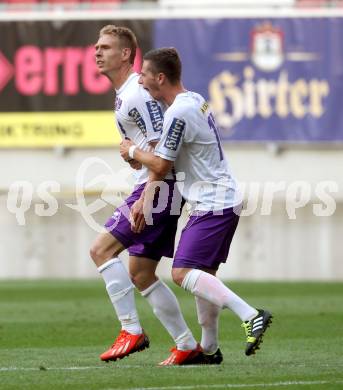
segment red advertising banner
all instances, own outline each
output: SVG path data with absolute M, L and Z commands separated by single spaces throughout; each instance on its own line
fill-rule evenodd
M 52 22 L 0 22 L 0 36 L 5 38 L 0 40 L 0 147 L 44 147 L 59 144 L 70 146 L 104 146 L 116 144 L 118 140 L 114 132 L 113 117 L 114 92 L 107 78 L 99 74 L 94 59 L 95 50 L 94 45 L 97 41 L 100 29 L 113 21 L 56 21 Z M 129 27 L 135 32 L 139 45 L 135 62 L 135 67 L 139 72 L 143 53 L 152 47 L 151 21 L 115 21 L 116 25 Z

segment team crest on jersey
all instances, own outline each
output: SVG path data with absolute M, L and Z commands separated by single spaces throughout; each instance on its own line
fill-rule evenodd
M 164 145 L 166 148 L 171 150 L 176 151 L 179 144 L 185 128 L 186 123 L 182 120 L 177 118 L 174 118 L 170 127 L 168 131 L 168 134 L 165 142 Z
M 118 111 L 120 108 L 122 104 L 122 101 L 117 95 L 115 99 L 115 103 L 114 107 L 115 111 Z
M 163 116 L 162 111 L 160 107 L 157 102 L 152 100 L 147 102 L 146 103 L 151 121 L 155 132 L 161 132 L 163 127 Z
M 128 114 L 135 122 L 141 131 L 144 136 L 146 136 L 147 130 L 146 131 L 146 126 L 144 120 L 137 109 L 134 106 L 134 108 L 130 110 Z

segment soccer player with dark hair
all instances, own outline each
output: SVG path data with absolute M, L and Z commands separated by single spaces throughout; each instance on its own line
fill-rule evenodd
M 168 105 L 164 118 L 162 135 L 153 153 L 145 151 L 131 141 L 122 141 L 121 154 L 125 160 L 129 154 L 148 168 L 156 175 L 150 178 L 151 183 L 157 176 L 161 181 L 173 165 L 178 175 L 183 175 L 184 179 L 180 185 L 180 190 L 183 196 L 192 206 L 193 211 L 186 226 L 183 230 L 173 263 L 172 276 L 175 283 L 196 296 L 199 322 L 203 329 L 202 347 L 209 356 L 218 354 L 217 329 L 219 310 L 225 308 L 230 309 L 241 319 L 246 335 L 246 355 L 253 355 L 259 347 L 264 333 L 271 322 L 272 315 L 267 311 L 252 307 L 219 280 L 215 275 L 221 262 L 226 262 L 231 242 L 238 224 L 242 201 L 237 185 L 222 149 L 214 117 L 207 102 L 197 93 L 185 90 L 181 80 L 181 61 L 175 48 L 163 48 L 150 51 L 144 57 L 140 81 L 144 88 L 156 99 Z M 144 191 L 137 202 L 133 219 L 141 226 L 144 219 L 143 204 L 150 201 L 148 191 Z

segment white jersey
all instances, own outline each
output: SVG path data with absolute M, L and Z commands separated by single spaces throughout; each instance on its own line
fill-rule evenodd
M 149 93 L 138 83 L 139 75 L 136 73 L 132 73 L 123 85 L 116 91 L 115 108 L 115 119 L 119 130 L 123 138 L 129 138 L 141 149 L 145 151 L 154 151 L 148 142 L 158 141 L 161 135 L 163 123 L 163 109 L 161 105 L 151 97 Z M 147 181 L 148 177 L 148 168 L 144 167 L 139 170 L 134 170 L 136 180 L 135 184 L 141 184 Z
M 238 190 L 236 181 L 232 175 L 226 159 L 223 153 L 214 119 L 208 105 L 202 96 L 196 93 L 188 91 L 178 94 L 172 105 L 165 112 L 162 136 L 155 149 L 155 155 L 174 162 L 178 180 L 184 180 L 178 183 L 180 191 L 185 199 L 197 210 L 207 211 L 214 210 L 221 210 L 239 205 L 242 200 Z

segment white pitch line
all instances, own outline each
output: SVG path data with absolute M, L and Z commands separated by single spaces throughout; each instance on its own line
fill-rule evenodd
M 224 389 L 239 388 L 262 387 L 260 388 L 267 387 L 290 386 L 300 386 L 298 385 L 307 386 L 311 385 L 334 384 L 343 384 L 343 380 L 341 381 L 292 381 L 280 382 L 268 383 L 246 384 L 211 384 L 182 386 L 150 387 L 128 388 L 120 388 L 122 389 L 114 388 L 107 388 L 103 390 L 182 390 L 205 389 Z
M 54 370 L 67 371 L 90 370 L 95 369 L 123 369 L 142 368 L 142 365 L 129 365 L 119 364 L 117 365 L 112 363 L 100 366 L 82 366 L 60 367 L 47 367 L 42 365 L 41 367 L 37 366 L 38 367 L 0 367 L 0 372 L 21 371 L 50 371 Z M 189 365 L 185 366 L 173 366 L 169 368 L 188 369 L 193 368 L 197 369 L 202 367 L 199 365 Z
M 338 380 L 330 381 L 324 380 L 322 381 L 290 381 L 266 383 L 244 384 L 214 384 L 194 385 L 155 387 L 146 387 L 124 388 L 107 388 L 103 390 L 184 390 L 207 389 L 227 389 L 259 387 L 266 387 L 291 386 L 303 386 L 329 384 L 343 384 L 343 380 Z M 42 372 L 47 371 L 76 371 L 100 369 L 126 368 L 143 367 L 140 365 L 108 365 L 104 366 L 94 366 L 48 367 L 0 367 L 0 372 L 27 371 L 38 371 Z M 182 366 L 176 368 L 196 367 L 200 367 L 198 366 Z
M 334 384 L 343 384 L 343 380 L 341 381 L 293 381 L 279 382 L 267 383 L 245 384 L 216 384 L 194 385 L 155 387 L 124 388 L 120 389 L 108 388 L 104 390 L 183 390 L 206 389 L 216 388 L 217 389 L 243 388 L 258 387 L 266 387 L 289 386 L 307 386 L 311 385 Z M 99 369 L 106 369 L 109 367 L 115 368 L 115 366 L 102 366 L 58 367 L 46 367 L 42 366 L 42 368 L 36 367 L 0 367 L 0 372 L 27 371 L 54 371 L 58 370 L 63 371 L 75 371 Z M 141 367 L 140 365 L 118 365 L 117 368 L 126 368 Z
M 40 371 L 61 370 L 83 370 L 98 369 L 102 369 L 106 367 L 100 367 L 95 366 L 85 367 L 48 367 L 42 366 L 41 368 L 37 367 L 0 367 L 0 372 L 21 371 Z

